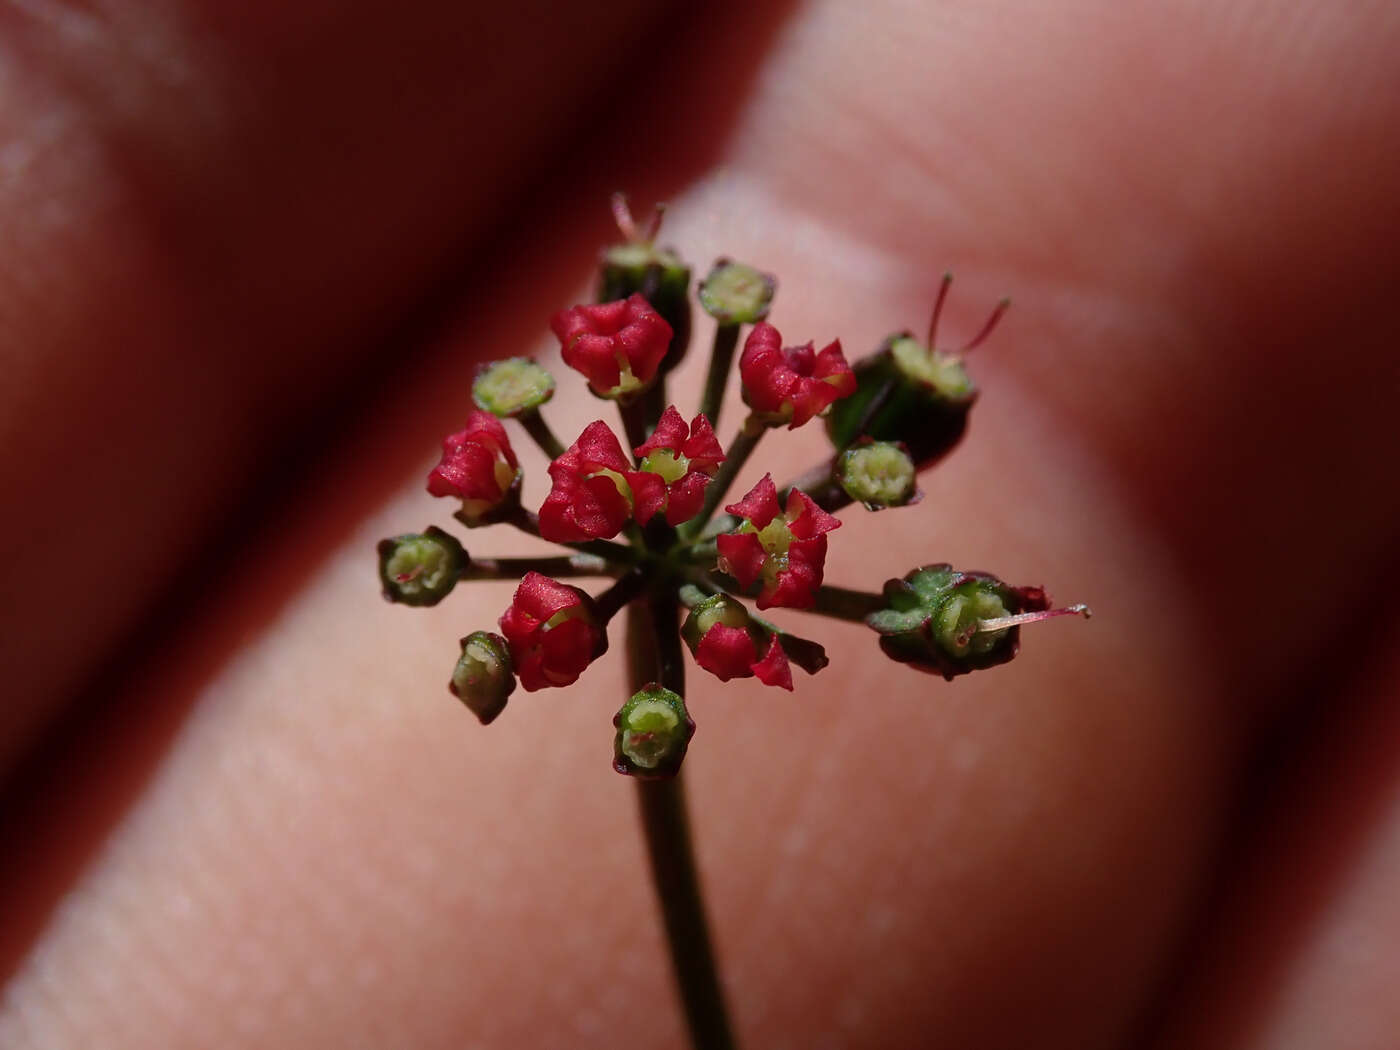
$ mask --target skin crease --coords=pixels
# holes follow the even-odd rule
[[[9,807],[3,1047],[594,1046],[637,1031],[663,1046],[681,1041],[627,782],[609,771],[610,719],[624,695],[620,644],[572,690],[519,695],[485,731],[445,693],[457,637],[498,617],[510,587],[475,585],[429,611],[387,607],[374,592],[373,541],[450,515],[421,489],[439,437],[460,424],[476,359],[548,348],[548,314],[583,295],[610,188],[673,201],[665,233],[698,264],[723,251],[779,274],[774,321],[790,342],[840,337],[854,357],[896,327],[921,328],[941,272],[958,272],[942,331],[957,346],[1007,291],[1016,306],[968,366],[983,390],[965,445],[925,479],[921,505],[876,516],[848,512],[831,541],[828,580],[871,587],[919,562],[945,559],[1093,604],[1097,618],[1027,629],[1016,663],[948,685],[881,661],[859,629],[789,613],[782,621],[831,647],[833,666],[792,694],[692,675],[689,705],[699,727],[685,766],[702,863],[738,1030],[751,1047],[1378,1047],[1394,1033],[1400,813],[1395,615],[1383,599],[1396,581],[1395,323],[1383,296],[1396,280],[1400,12],[1391,5],[1125,5],[1079,0],[1067,4],[801,6],[742,15],[746,37],[678,16],[649,41],[677,91],[545,165],[522,139],[488,171],[438,144],[475,126],[472,107],[375,107],[356,53],[373,56],[385,22],[368,5],[307,7],[296,25],[203,5],[82,9],[160,24],[162,33],[81,34],[45,4],[2,15],[5,136],[53,167],[8,170],[0,216],[12,247],[0,269],[5,335],[4,476],[67,544],[97,543],[104,584],[79,622],[53,599],[6,611],[6,674],[27,651],[14,726],[38,724],[100,666],[117,670],[83,692],[77,725],[27,765]],[[328,210],[302,227],[281,191],[343,168],[385,265],[360,262]],[[803,469],[822,446],[816,427],[768,436],[735,488]],[[150,39],[190,109],[150,92],[151,55],[104,49],[102,91],[87,81],[95,60],[56,41]],[[527,51],[540,121],[601,84]],[[606,410],[563,369],[549,419],[567,441]],[[260,475],[283,468],[297,482],[245,512],[251,526],[195,559]],[[337,84],[366,112],[355,136],[298,135]],[[137,634],[159,591],[210,561],[235,567]],[[296,388],[339,376],[347,406],[298,434]],[[459,52],[415,41],[414,77],[462,84]],[[674,383],[684,412],[699,394],[707,321]],[[193,148],[186,127],[250,159],[231,197],[223,152]],[[274,433],[310,451],[269,464],[247,448]],[[182,544],[177,557],[116,556],[142,535]],[[519,437],[530,501],[543,498],[543,459]],[[288,211],[223,252],[262,200]],[[58,472],[95,425],[104,458]],[[494,531],[467,541],[487,555],[532,549]],[[118,369],[107,332],[140,322]],[[235,318],[193,363],[175,351]],[[4,524],[11,567],[32,522]],[[343,148],[384,135],[392,162]],[[294,297],[268,274],[279,259],[302,281]],[[718,432],[727,441],[742,413],[733,389]],[[242,84],[238,125],[217,88]],[[462,164],[466,204],[448,192]],[[54,666],[73,647],[91,663]]]

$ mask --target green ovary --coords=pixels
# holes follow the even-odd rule
[[[909,498],[914,483],[915,473],[910,458],[895,445],[887,443],[879,443],[850,452],[846,476],[849,483],[847,489],[855,498],[878,504],[892,504]]]
[[[998,618],[1009,614],[1003,602],[995,593],[973,586],[958,589],[939,609],[934,618],[934,635],[939,644],[953,656],[982,655],[992,651],[1004,638],[1007,630],[976,632],[979,620]]]
[[[964,397],[972,391],[972,384],[959,359],[953,356],[928,349],[912,338],[903,338],[895,341],[891,346],[891,353],[899,369],[908,377],[932,387],[940,396],[949,399],[958,399]]]
[[[662,701],[643,701],[636,704],[628,714],[623,730],[622,748],[627,757],[639,767],[649,769],[655,768],[668,757],[673,748],[675,734],[680,724],[680,718],[671,707]]]
[[[657,474],[669,485],[683,479],[690,470],[687,457],[676,453],[672,450],[662,448],[645,457],[641,465],[642,470]]]
[[[389,578],[394,580],[401,593],[414,597],[426,593],[436,593],[455,568],[447,551],[442,545],[426,537],[400,545],[386,563],[386,572]]]

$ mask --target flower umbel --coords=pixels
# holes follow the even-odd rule
[[[567,448],[543,417],[554,393],[554,377],[529,357],[513,357],[482,368],[470,392],[477,407],[463,429],[449,436],[427,483],[431,494],[459,498],[458,521],[469,527],[503,523],[566,549],[560,554],[469,558],[459,541],[437,527],[384,540],[378,545],[380,581],[387,599],[403,605],[435,605],[464,580],[518,580],[498,634],[479,629],[463,637],[449,688],[483,725],[497,720],[517,685],[529,692],[572,685],[608,648],[608,623],[625,608],[631,695],[614,717],[613,768],[638,780],[640,807],[677,974],[696,1045],[732,1046],[693,868],[682,794],[674,783],[696,728],[686,704],[684,652],[715,681],[751,680],[793,691],[793,666],[814,675],[829,664],[824,647],[749,609],[790,609],[864,625],[891,659],[950,680],[1004,663],[1017,654],[1021,626],[1088,610],[1084,606],[1052,609],[1043,588],[1010,586],[994,576],[934,563],[887,582],[880,594],[825,583],[828,534],[841,525],[837,512],[907,507],[919,501],[918,476],[957,446],[978,393],[961,363],[1003,316],[1004,303],[966,346],[955,352],[936,349],[934,337],[949,281],[941,286],[925,341],[901,331],[852,368],[837,341],[784,348],[778,328],[768,323],[778,279],[754,266],[720,257],[697,292],[714,339],[698,412],[684,415],[668,398],[669,372],[685,353],[693,316],[689,268],[674,251],[654,245],[661,212],[641,228],[619,194],[612,208],[624,241],[603,251],[597,304],[562,309],[549,320],[566,363],[585,377],[593,394],[617,402],[623,430],[593,420]],[[768,472],[746,495],[726,506],[731,487],[770,430],[796,428],[822,415],[833,450],[781,487]],[[549,488],[536,514],[521,503],[523,475],[501,420],[512,419],[548,457]],[[746,325],[738,368],[749,413],[726,446],[715,433]],[[934,703],[934,690],[899,697],[865,696],[864,702]],[[562,581],[576,576],[612,581],[594,593]],[[887,554],[877,542],[865,555],[875,565]],[[758,702],[781,706],[784,698],[770,693]]]

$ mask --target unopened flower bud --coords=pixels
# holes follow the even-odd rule
[[[469,562],[466,552],[455,538],[433,525],[421,534],[407,534],[382,540],[378,545],[379,570],[384,596],[387,600],[412,606],[433,606],[452,591]]]
[[[753,267],[721,257],[698,287],[698,297],[703,309],[722,325],[751,324],[766,320],[776,288],[776,278]]]
[[[838,455],[833,476],[846,494],[872,511],[911,504],[918,501],[920,494],[917,487],[917,469],[906,447],[900,442],[876,442],[865,439]]]
[[[1047,593],[1040,587],[1012,587],[989,573],[956,571],[945,563],[918,568],[901,579],[887,581],[884,590],[887,607],[868,616],[865,623],[880,634],[880,647],[892,658],[947,679],[1011,661],[1019,649],[1019,626],[1063,615],[1090,615],[1083,605],[1051,610]]]
[[[938,350],[935,345],[937,322],[952,277],[945,277],[937,298],[926,341],[922,342],[908,331],[889,336],[875,353],[854,363],[855,393],[834,406],[827,418],[827,432],[835,447],[845,449],[863,435],[881,441],[903,440],[920,470],[928,467],[956,447],[966,430],[968,415],[979,393],[962,364],[962,356],[984,342],[1008,307],[1006,300],[999,304],[981,330],[968,344],[956,351]]]
[[[613,720],[616,727],[614,768],[620,773],[643,778],[663,778],[676,776],[695,728],[680,695],[651,682],[627,700]]]
[[[659,374],[667,374],[679,364],[688,349],[691,326],[691,308],[689,294],[691,270],[672,249],[655,247],[654,241],[660,225],[662,210],[659,206],[648,229],[640,230],[634,224],[625,197],[617,193],[612,200],[613,213],[626,241],[606,248],[600,261],[597,300],[602,303],[624,299],[639,293],[671,327],[667,350],[658,367]]]
[[[461,639],[461,655],[454,669],[449,688],[479,719],[483,725],[490,724],[504,708],[516,685],[508,644],[504,638],[491,632],[477,631]]]
[[[500,418],[514,418],[535,411],[552,398],[556,384],[550,373],[531,359],[517,357],[490,363],[479,372],[472,386],[473,399],[478,407]]]

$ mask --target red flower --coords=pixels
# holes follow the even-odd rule
[[[798,427],[839,399],[848,396],[856,390],[856,380],[843,355],[839,339],[815,353],[812,342],[797,347],[783,348],[780,332],[767,322],[755,325],[747,339],[739,362],[744,401],[767,422],[776,425],[787,421],[790,429]]]
[[[561,342],[563,360],[586,377],[592,390],[600,396],[614,398],[625,397],[646,386],[653,380],[671,341],[673,329],[640,294],[635,293],[625,300],[593,305],[581,305],[555,314],[550,325]]]
[[[676,408],[670,405],[665,411],[649,439],[633,451],[640,460],[640,470],[629,472],[627,478],[633,497],[633,512],[638,522],[644,525],[658,512],[664,512],[667,523],[673,526],[689,521],[700,511],[705,488],[725,458],[708,420],[703,414],[697,415],[688,428]]]
[[[692,607],[682,628],[682,636],[700,666],[725,682],[733,678],[758,677],[763,683],[793,690],[792,678],[787,655],[779,641],[778,635],[752,618],[741,602],[725,594],[714,594]]]
[[[703,636],[694,653],[698,665],[714,674],[723,682],[738,677],[756,677],[765,684],[781,687],[791,691],[793,686],[790,666],[775,634],[771,637],[766,655],[760,660],[758,656],[758,648],[750,632],[741,628],[716,624]]]
[[[473,410],[463,429],[444,438],[442,460],[428,475],[428,491],[435,496],[456,496],[463,499],[463,516],[474,522],[501,506],[510,495],[518,478],[518,463],[502,424],[494,415]]]
[[[548,467],[553,485],[539,512],[540,535],[547,540],[568,543],[615,536],[632,515],[632,492],[626,478],[633,469],[615,434],[600,420],[588,425],[574,444]]]
[[[790,492],[785,510],[780,510],[776,489],[768,474],[740,502],[726,507],[728,512],[746,520],[735,532],[717,537],[720,570],[734,576],[745,589],[761,578],[762,586],[756,602],[760,610],[773,606],[808,608],[815,603],[815,590],[821,585],[827,546],[826,533],[840,526],[840,520],[824,511],[804,493],[795,489]]]
[[[583,591],[530,571],[522,580],[509,607],[498,622],[510,648],[511,658],[522,685],[527,691],[572,684],[589,664],[607,650],[607,636],[594,615],[592,599]]]

